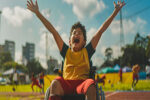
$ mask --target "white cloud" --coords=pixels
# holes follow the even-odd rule
[[[120,49],[120,46],[115,45],[111,46],[111,47],[113,51],[113,56],[112,54],[113,58],[117,58],[117,57],[122,55],[122,53]]]
[[[15,61],[20,64],[22,63],[22,55],[20,51],[16,51],[18,52],[15,52]]]
[[[46,63],[46,58],[44,54],[45,53],[38,53],[40,52],[36,53],[36,58],[40,59],[39,60],[39,61],[44,68],[47,69],[48,67]]]
[[[2,12],[2,16],[6,19],[7,19],[8,22],[14,26],[16,26],[17,27],[22,25],[24,20],[29,19],[33,18],[32,17],[32,13],[28,10],[18,6],[17,6],[13,8],[11,8],[7,7],[3,8]]]
[[[45,9],[40,12],[47,18],[51,17],[50,16],[50,10],[49,9]]]
[[[93,56],[92,61],[94,66],[95,65],[99,67],[104,61],[103,59],[98,56]]]
[[[57,26],[55,27],[58,32],[62,31],[61,30],[61,27],[59,26]]]
[[[141,29],[143,32],[143,29],[146,23],[146,21],[138,17],[135,21],[134,21],[130,19],[125,19],[123,20],[123,24],[124,34],[134,33],[132,34],[135,34],[138,30],[138,33]],[[120,34],[120,20],[114,20],[110,26],[110,31],[111,29],[112,34]]]
[[[98,1],[99,0],[64,0],[65,2],[72,5],[73,7],[73,11],[75,15],[77,15],[78,18],[81,19],[85,17],[85,16],[89,16],[92,17],[99,12],[101,12],[104,8],[105,10],[106,6],[102,0]]]
[[[66,44],[69,44],[69,38],[67,34],[66,33],[62,33],[61,36],[63,40]]]
[[[91,27],[93,28],[90,28],[87,32],[87,42],[89,42],[95,34],[97,30],[98,29]]]
[[[120,50],[120,46],[114,45],[110,46],[110,47],[113,51],[112,57],[115,58],[116,58],[121,55],[122,55],[122,52]],[[104,57],[105,56],[105,52],[106,48],[109,48],[104,46],[102,47],[101,48],[101,53]]]

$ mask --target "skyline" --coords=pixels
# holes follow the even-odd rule
[[[113,6],[113,2],[118,0],[78,0],[78,2],[73,0],[38,0],[38,3],[40,11],[54,26],[61,36],[67,45],[69,41],[69,34],[71,26],[76,22],[79,21],[86,27],[87,33],[87,44],[91,38],[95,33],[98,29],[111,14],[114,8]],[[43,66],[45,66],[44,61],[45,63],[45,32],[49,32],[44,28],[44,26],[36,16],[28,10],[26,8],[26,0],[4,0],[0,2],[0,9],[2,12],[1,16],[0,33],[0,44],[3,44],[6,39],[16,42],[16,52],[15,61],[19,61],[21,54],[21,46],[25,44],[26,42],[30,42],[35,44],[35,57],[38,57],[41,62]],[[150,8],[149,10],[150,5],[150,1],[146,0],[124,0],[126,3],[122,10],[123,18],[123,22],[124,36],[125,44],[129,44],[133,43],[136,33],[139,32],[141,36],[148,36],[150,33],[149,27],[150,25]],[[111,47],[113,50],[113,56],[114,58],[120,55],[120,29],[119,12],[118,14],[109,27],[103,34],[97,48],[95,53],[92,58],[94,65],[99,65],[103,62],[105,57],[104,52],[107,47]],[[53,38],[51,34],[49,34],[48,37],[49,52],[49,56],[51,56],[58,59],[60,63],[62,59],[59,53],[59,51]]]

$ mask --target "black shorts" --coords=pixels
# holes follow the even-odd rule
[[[17,85],[18,85],[18,81],[14,81],[14,84]]]
[[[44,79],[40,79],[40,84],[44,84]]]

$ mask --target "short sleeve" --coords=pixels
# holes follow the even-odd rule
[[[69,46],[64,43],[63,46],[62,51],[61,49],[60,53],[63,58],[64,60],[65,58],[65,56],[67,51],[69,47]]]
[[[88,44],[87,45],[85,48],[86,48],[88,53],[89,59],[90,60],[92,56],[95,52],[95,50],[92,45],[91,42]]]

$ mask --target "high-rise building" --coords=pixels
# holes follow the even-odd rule
[[[22,47],[22,56],[23,64],[25,64],[29,61],[30,61],[35,58],[35,45],[32,43],[26,43],[26,45]]]
[[[4,45],[0,45],[0,53],[3,52],[4,52]]]
[[[60,65],[59,67],[58,60],[51,57],[50,58],[47,62],[48,66],[47,73],[50,74],[54,72],[52,71],[56,68],[57,69],[59,69]]]
[[[5,40],[4,48],[4,52],[10,52],[12,59],[15,60],[15,42],[13,41]]]

